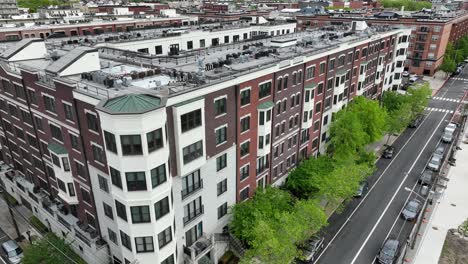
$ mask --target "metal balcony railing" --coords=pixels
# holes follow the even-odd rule
[[[189,215],[183,217],[183,220],[184,226],[191,222],[198,217],[204,213],[204,207],[202,204],[201,207],[197,208],[193,212],[189,213]]]
[[[194,183],[194,184],[189,186],[181,191],[182,200],[186,198],[197,191],[203,188],[203,179],[198,180],[200,181]]]

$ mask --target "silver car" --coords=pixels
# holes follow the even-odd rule
[[[417,217],[421,209],[421,204],[418,200],[414,199],[407,202],[407,203],[403,209],[401,214],[404,219],[410,221],[415,220]]]
[[[445,132],[442,137],[442,141],[445,143],[451,143],[453,139],[453,132]]]
[[[23,251],[14,240],[10,240],[2,244],[2,248],[6,255],[7,255],[8,259],[11,263],[16,264],[21,263],[21,261],[23,257]]]
[[[433,155],[431,159],[427,165],[427,168],[433,171],[439,171],[442,160],[442,157],[437,155]]]
[[[442,144],[440,144],[435,150],[433,155],[437,155],[442,157],[444,155],[445,151],[445,146]]]

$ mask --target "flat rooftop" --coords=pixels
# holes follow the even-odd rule
[[[147,93],[149,89],[157,93],[162,93],[167,96],[173,96],[218,83],[224,82],[246,74],[279,65],[283,62],[297,59],[300,60],[304,57],[329,51],[356,42],[368,39],[393,30],[387,26],[380,26],[370,27],[363,31],[352,32],[348,26],[341,25],[309,30],[273,37],[263,36],[263,38],[190,51],[180,51],[179,55],[165,56],[155,56],[137,52],[105,47],[97,47],[100,58],[101,70],[64,77],[60,77],[61,80],[76,84],[77,90],[99,99],[110,98],[129,93]],[[55,62],[49,58],[44,59],[20,61],[10,65],[11,70],[17,70],[21,68],[34,69],[44,76],[40,80],[51,82],[56,77],[42,71]],[[48,44],[48,48],[58,57],[62,56],[75,49],[80,45],[69,45],[57,46]]]

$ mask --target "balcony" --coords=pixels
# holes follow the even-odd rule
[[[203,188],[203,179],[198,180],[200,181],[194,183],[193,185],[189,186],[181,191],[182,200],[183,200],[189,196],[195,193],[199,190]]]
[[[192,264],[198,263],[198,261],[202,258],[206,258],[207,253],[213,248],[214,243],[214,239],[213,235],[209,236],[207,236],[204,232],[203,235],[189,247],[184,247],[184,252],[186,256],[186,263],[194,263]]]
[[[184,216],[183,218],[183,222],[184,226],[185,226],[197,218],[204,213],[204,207],[202,204],[200,208],[196,208],[195,211],[191,212],[190,213],[188,216]]]

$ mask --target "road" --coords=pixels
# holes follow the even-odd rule
[[[413,223],[404,221],[400,216],[401,211],[407,201],[417,197],[414,193],[405,190],[405,186],[419,192],[420,187],[417,183],[417,179],[425,167],[433,151],[439,142],[444,128],[452,115],[468,84],[468,65],[462,74],[449,80],[434,98],[430,102],[426,113],[426,117],[419,127],[412,129],[408,129],[394,142],[397,152],[393,159],[389,160],[380,159],[377,163],[377,171],[369,178],[370,188],[366,196],[360,199],[356,199],[347,205],[341,214],[334,214],[329,220],[330,224],[324,232],[326,239],[324,250],[318,255],[315,264],[369,264],[375,262],[375,257],[385,239],[389,236],[396,236],[401,242],[405,242],[411,230]]]

